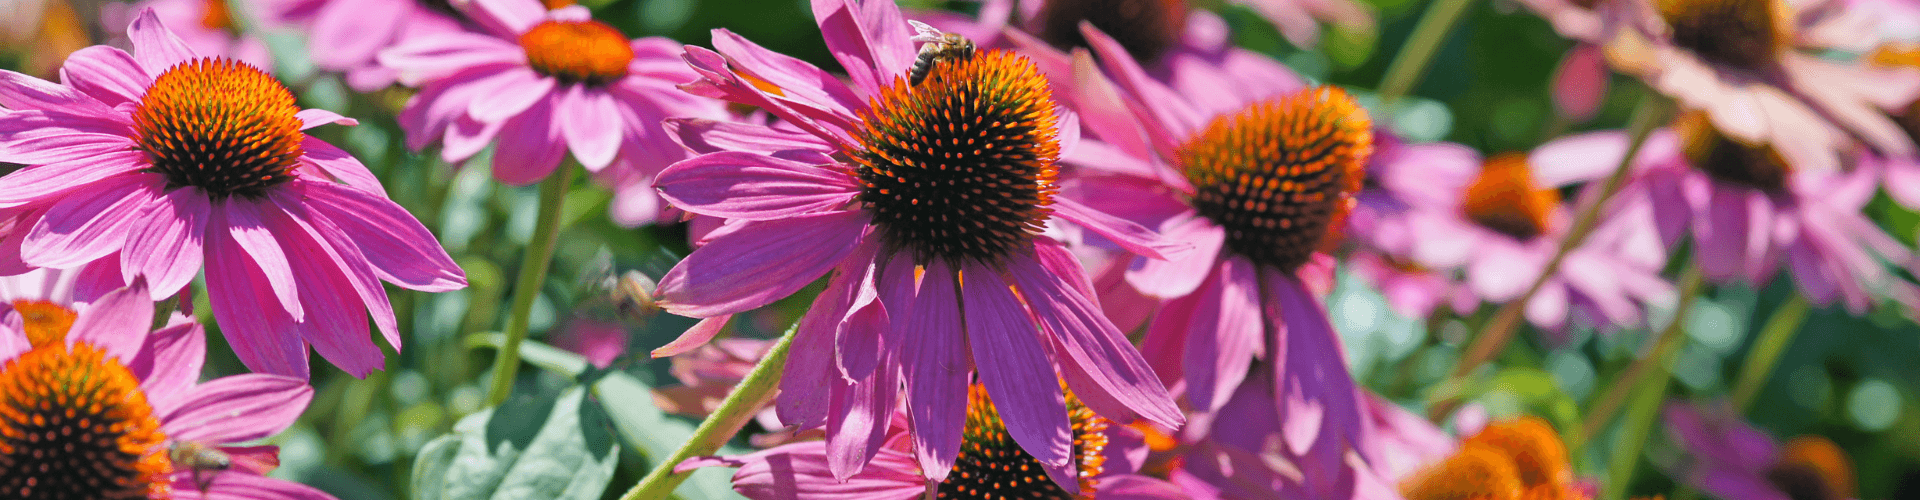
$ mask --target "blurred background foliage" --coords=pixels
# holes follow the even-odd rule
[[[361,381],[330,368],[315,370],[316,400],[297,426],[273,440],[283,448],[278,476],[310,483],[346,499],[406,499],[414,457],[463,418],[482,410],[490,348],[474,348],[468,334],[498,330],[522,248],[532,232],[536,190],[499,186],[483,167],[450,168],[433,153],[409,153],[393,116],[409,95],[401,89],[361,96],[304,61],[303,39],[291,33],[265,32],[278,61],[277,72],[308,106],[336,110],[361,120],[362,126],[316,128],[315,135],[351,150],[385,181],[392,196],[432,228],[470,276],[470,288],[445,294],[392,293],[406,343],[383,370]],[[1417,408],[1440,396],[1462,394],[1496,417],[1529,412],[1547,417],[1569,436],[1580,474],[1604,482],[1608,448],[1617,426],[1601,426],[1591,440],[1578,440],[1584,411],[1653,338],[1649,331],[1528,335],[1483,374],[1460,386],[1442,385],[1470,331],[1483,323],[1490,310],[1465,317],[1400,318],[1360,278],[1344,274],[1327,303],[1359,381],[1390,399]],[[580,187],[567,195],[565,230],[532,320],[536,340],[547,341],[580,318],[617,322],[627,329],[628,350],[606,370],[586,368],[563,351],[528,359],[545,370],[525,370],[511,407],[542,398],[550,404],[577,382],[595,383],[594,396],[624,395],[610,411],[659,422],[645,432],[622,432],[617,469],[603,498],[615,498],[679,443],[698,420],[659,413],[640,396],[649,387],[674,385],[667,362],[647,355],[694,323],[662,313],[623,314],[610,279],[631,270],[657,278],[689,251],[684,226],[621,229],[604,216],[610,196],[604,189]],[[1825,434],[1852,454],[1862,498],[1920,498],[1920,327],[1899,311],[1883,308],[1859,318],[1840,310],[1813,310],[1746,416],[1777,439],[1802,434]],[[1393,127],[1413,139],[1457,141],[1488,154],[1526,150],[1561,133],[1622,127],[1641,88],[1618,78],[1598,118],[1577,124],[1556,116],[1545,84],[1571,42],[1557,36],[1544,21],[1505,0],[1478,1],[1442,46],[1426,78],[1390,114]],[[773,49],[836,71],[803,0],[584,0],[598,18],[634,36],[663,36],[705,46],[713,28],[725,27]],[[1364,95],[1375,86],[1427,4],[1416,0],[1368,0],[1380,22],[1375,32],[1334,31],[1313,51],[1291,46],[1265,21],[1244,7],[1203,2],[1231,23],[1236,44],[1271,55],[1313,80],[1347,86]],[[1685,341],[1675,364],[1672,395],[1712,398],[1726,394],[1759,329],[1792,292],[1782,277],[1767,287],[1715,287],[1684,313]],[[1658,430],[1627,491],[1639,495],[1674,491],[1667,470],[1681,452]],[[771,339],[803,311],[813,294],[807,291],[733,322],[733,336]],[[49,48],[71,45],[45,33],[42,38],[0,49],[0,67],[32,71]],[[1920,218],[1881,196],[1868,212],[1894,235],[1913,242]],[[677,493],[684,498],[727,497],[727,470],[706,469]],[[209,376],[245,371],[218,335],[211,335]],[[967,2],[903,0],[908,7],[971,10]],[[1655,311],[1651,324],[1664,325],[1676,311]],[[197,312],[212,325],[203,295]],[[469,161],[482,167],[490,161],[484,154]]]

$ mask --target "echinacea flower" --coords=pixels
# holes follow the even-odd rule
[[[1044,466],[1011,439],[999,409],[992,402],[985,389],[977,383],[969,386],[967,415],[961,452],[952,474],[937,486],[927,486],[912,455],[908,418],[897,412],[890,415],[880,450],[865,469],[847,478],[838,478],[830,472],[826,442],[816,440],[785,444],[744,456],[694,458],[675,467],[679,472],[712,465],[739,468],[733,478],[735,490],[751,499],[917,499],[930,493],[936,498],[1093,499],[1097,498],[1152,499],[1184,499],[1189,497],[1169,482],[1136,473],[1146,449],[1136,430],[1111,424],[1070,396],[1067,401],[1072,435],[1072,463],[1078,471],[1079,493],[1065,491],[1040,470]]]
[[[967,383],[973,375],[1002,406],[1009,434],[1065,488],[1075,484],[1069,449],[1071,436],[1061,387],[1045,382],[1059,375],[1097,414],[1126,423],[1137,414],[1174,428],[1183,420],[1165,389],[1125,337],[1102,315],[1081,266],[1062,244],[1039,232],[1053,217],[1069,220],[1151,256],[1178,248],[1143,229],[1054,196],[1057,154],[1078,136],[1051,100],[1048,83],[1029,60],[1005,51],[958,52],[935,58],[917,83],[907,79],[916,57],[915,34],[892,1],[822,1],[813,6],[827,45],[848,71],[852,87],[810,65],[760,47],[726,30],[714,31],[715,51],[688,46],[685,57],[702,78],[685,86],[690,92],[759,107],[784,120],[782,128],[682,120],[673,127],[699,156],[671,165],[656,181],[665,200],[691,213],[729,219],[660,281],[657,303],[670,313],[717,319],[768,304],[829,274],[826,289],[800,322],[777,404],[781,420],[805,428],[826,427],[830,470],[848,478],[878,452],[890,412],[903,399],[909,411],[920,472],[932,480],[946,479],[961,448]],[[682,348],[704,343],[714,329],[675,341]]]
[[[460,32],[465,29],[445,1],[389,0],[255,0],[249,3],[259,8],[263,22],[276,26],[296,27],[306,32],[309,57],[318,69],[342,73],[349,87],[362,92],[371,92],[394,85],[399,71],[380,64],[376,57],[381,50],[403,44],[414,37]]]
[[[196,55],[225,57],[271,72],[275,61],[265,42],[252,34],[241,34],[235,15],[226,0],[144,0],[133,4],[115,2],[101,3],[100,18],[103,28],[118,37],[113,45],[125,47],[131,36],[126,30],[137,16],[151,9]]]
[[[1669,402],[1664,411],[1668,433],[1685,452],[1677,477],[1701,491],[1718,498],[1752,500],[1849,499],[1857,496],[1852,464],[1844,450],[1823,436],[1811,435],[1793,437],[1783,445],[1741,419],[1726,404]]]
[[[380,52],[381,63],[399,71],[399,82],[422,88],[398,117],[411,147],[417,150],[435,142],[441,144],[441,157],[448,162],[462,162],[495,142],[492,167],[495,178],[509,185],[532,184],[551,174],[568,154],[586,170],[604,175],[649,175],[686,155],[659,126],[668,117],[721,117],[721,103],[681,93],[675,85],[698,78],[678,57],[680,44],[663,37],[631,39],[606,23],[592,19],[587,7],[574,5],[549,11],[537,0],[473,0],[462,10],[483,32],[452,32],[411,37],[404,44]],[[622,222],[650,222],[658,213],[636,213]],[[652,198],[653,194],[638,190],[620,190]],[[615,188],[637,182],[623,177]],[[658,201],[646,200],[639,202],[658,208]]]
[[[1141,61],[1154,61],[1171,52],[1218,55],[1228,49],[1228,26],[1220,17],[1185,0],[1132,0],[1110,1],[1074,0],[986,0],[979,3],[978,15],[972,17],[941,11],[919,11],[911,14],[939,28],[965,35],[986,46],[997,46],[1003,42],[1002,29],[1012,28],[1063,50],[1085,45],[1079,26],[1084,22],[1116,37]],[[1320,39],[1320,23],[1329,22],[1350,30],[1372,30],[1373,14],[1361,3],[1348,0],[1234,0],[1229,3],[1246,5],[1275,25],[1288,40],[1299,47],[1312,47]]]
[[[1186,397],[1196,413],[1218,412],[1238,389],[1249,384],[1275,391],[1267,397],[1278,402],[1288,456],[1313,463],[1301,469],[1337,473],[1359,432],[1359,394],[1346,368],[1339,340],[1310,282],[1329,281],[1332,260],[1320,251],[1331,246],[1360,186],[1373,145],[1372,124],[1365,111],[1342,90],[1332,87],[1300,88],[1288,80],[1247,79],[1225,66],[1190,68],[1190,72],[1211,71],[1217,86],[1242,88],[1234,94],[1187,95],[1152,80],[1117,42],[1097,30],[1087,29],[1088,39],[1113,80],[1106,79],[1086,55],[1076,56],[1077,92],[1085,127],[1102,138],[1066,160],[1080,170],[1081,193],[1103,193],[1086,201],[1145,225],[1157,225],[1167,238],[1196,244],[1197,251],[1163,261],[1136,259],[1126,280],[1142,293],[1166,300],[1147,328],[1142,350],[1159,373],[1184,384]],[[1344,485],[1330,474],[1307,480],[1311,495],[1341,496]],[[1235,102],[1244,93],[1262,97]]]
[[[1666,248],[1674,248],[1691,235],[1701,273],[1712,282],[1742,281],[1757,285],[1765,283],[1785,266],[1799,292],[1814,306],[1841,302],[1850,311],[1863,314],[1880,296],[1911,306],[1920,303],[1920,287],[1895,275],[1887,266],[1910,264],[1912,251],[1881,229],[1861,212],[1874,195],[1879,169],[1865,168],[1844,172],[1807,171],[1790,168],[1776,149],[1745,145],[1717,131],[1708,119],[1697,113],[1684,113],[1671,128],[1655,130],[1634,161],[1632,175],[1615,199],[1649,214]],[[1626,153],[1628,140],[1624,132],[1603,130],[1552,141],[1536,150],[1535,161],[1576,169],[1614,167]]]
[[[1427,318],[1436,308],[1445,305],[1458,314],[1469,314],[1480,305],[1480,298],[1452,276],[1452,269],[1425,267],[1413,258],[1419,232],[1413,225],[1419,207],[1435,206],[1459,195],[1448,191],[1466,185],[1482,160],[1479,154],[1466,146],[1448,142],[1408,143],[1384,128],[1376,127],[1374,153],[1368,161],[1363,186],[1354,196],[1356,203],[1341,231],[1352,250],[1345,261],[1351,270],[1377,288],[1396,312],[1408,318]]]
[[[68,269],[105,259],[116,259],[124,283],[146,275],[156,300],[180,290],[204,267],[212,311],[241,360],[252,370],[304,378],[308,376],[308,345],[352,375],[364,376],[381,365],[383,356],[368,334],[368,313],[392,347],[401,347],[395,317],[381,281],[424,292],[463,288],[466,277],[418,220],[388,198],[371,172],[346,152],[300,132],[307,127],[354,121],[324,110],[299,110],[290,91],[264,72],[230,59],[198,57],[148,11],[132,23],[135,54],[100,45],[75,53],[64,67],[65,86],[0,70],[0,160],[30,166],[0,178],[0,220],[13,221],[1,240],[0,262],[15,258],[29,266]]]
[[[143,280],[136,280],[132,286],[111,292],[76,312],[55,306],[66,321],[49,324],[26,323],[27,333],[0,324],[0,496],[19,499],[108,498],[196,499],[203,498],[332,499],[330,495],[304,485],[263,476],[278,463],[276,446],[235,446],[279,433],[293,423],[314,395],[303,379],[267,374],[245,374],[198,382],[205,355],[203,327],[177,314],[167,327],[149,332],[155,310]],[[85,379],[91,383],[60,383]]]
[[[1575,478],[1569,458],[1568,449],[1552,426],[1538,417],[1527,416],[1514,420],[1493,423],[1460,440],[1455,451],[1441,459],[1432,461],[1408,474],[1390,479],[1397,480],[1399,493],[1407,500],[1441,500],[1467,498],[1504,498],[1534,500],[1583,500],[1593,497],[1592,489]]]

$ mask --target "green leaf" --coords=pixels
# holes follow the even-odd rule
[[[613,476],[619,450],[609,431],[606,413],[597,405],[584,405],[585,389],[575,386],[557,397],[515,398],[500,406],[466,417],[456,424],[452,433],[429,442],[417,457],[412,482],[414,498],[425,500],[523,499],[528,498],[587,500],[599,499]]]
[[[520,348],[521,360],[527,363],[575,380],[591,366],[585,358],[575,353],[531,340],[524,340]],[[483,332],[469,335],[466,340],[468,347],[490,347],[498,350],[505,342],[505,335],[497,332]]]
[[[667,416],[654,405],[651,389],[642,381],[624,372],[609,373],[594,384],[594,394],[606,410],[625,443],[650,462],[656,462],[670,456],[693,435],[694,427],[690,423]],[[706,468],[695,471],[686,483],[676,490],[676,495],[690,500],[736,498],[731,489],[731,470],[719,468]],[[748,452],[733,446],[725,446],[719,452],[723,455],[742,454]]]

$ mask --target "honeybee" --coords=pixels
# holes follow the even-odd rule
[[[925,44],[920,47],[914,62],[910,68],[908,82],[916,87],[927,75],[934,65],[943,60],[953,61],[971,58],[975,52],[975,46],[971,40],[954,33],[946,33],[919,21],[908,20],[917,33],[909,41]]]
[[[194,479],[203,491],[207,489],[215,475],[232,467],[233,463],[232,458],[226,453],[216,448],[194,441],[177,441],[169,444],[169,457],[176,467],[193,471]],[[202,472],[208,473],[207,477],[202,477]]]

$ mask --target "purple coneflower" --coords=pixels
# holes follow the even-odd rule
[[[70,269],[106,258],[116,260],[124,283],[146,275],[156,299],[182,289],[204,266],[213,313],[242,361],[252,370],[305,378],[309,375],[307,346],[356,377],[380,368],[383,356],[368,335],[367,312],[393,347],[401,346],[393,313],[381,280],[413,290],[442,291],[464,287],[466,277],[418,220],[387,198],[377,180],[350,154],[301,132],[317,125],[355,122],[326,110],[299,110],[291,93],[265,72],[229,59],[197,56],[147,11],[130,28],[135,54],[100,45],[75,53],[64,66],[65,86],[0,70],[0,160],[30,166],[0,178],[0,219],[12,221],[1,245],[27,266]]]
[[[103,28],[117,37],[111,45],[126,47],[130,39],[127,29],[135,18],[149,9],[196,54],[230,58],[269,72],[273,70],[274,59],[266,44],[259,38],[250,34],[240,34],[234,13],[225,0],[145,0],[131,4],[115,2],[100,3],[100,17]]]
[[[357,91],[372,92],[391,86],[396,82],[399,72],[378,62],[377,55],[382,50],[402,44],[414,37],[460,32],[465,29],[445,1],[387,0],[255,0],[250,3],[258,7],[263,21],[271,25],[296,27],[306,32],[309,56],[315,66],[323,70],[343,73],[347,84]]]
[[[1717,498],[1761,500],[1839,500],[1857,497],[1852,461],[1839,446],[1821,435],[1796,436],[1783,445],[1738,417],[1724,404],[1669,402],[1664,411],[1668,433],[1685,452],[1677,476],[1691,486]]]
[[[205,355],[203,327],[177,314],[167,327],[149,333],[155,310],[142,279],[130,287],[120,289],[75,312],[58,305],[36,304],[19,332],[13,324],[0,325],[0,496],[30,500],[64,498],[215,498],[332,499],[330,495],[301,484],[263,476],[278,464],[276,446],[233,446],[273,435],[292,425],[314,394],[303,379],[267,374],[245,374],[198,382]],[[89,380],[86,384],[56,383],[65,380]]]
[[[588,171],[610,177],[619,187],[637,184],[633,174],[647,175],[687,155],[659,127],[666,117],[722,117],[720,103],[682,93],[674,86],[697,78],[678,57],[681,45],[664,37],[631,39],[610,25],[593,19],[588,9],[577,5],[548,10],[536,0],[473,0],[462,11],[482,32],[459,31],[417,36],[378,55],[383,64],[399,71],[399,82],[422,88],[398,117],[414,150],[439,142],[443,160],[460,163],[495,142],[492,165],[495,178],[509,185],[532,184],[551,174],[568,154]],[[621,189],[618,194],[650,199],[616,201],[619,222],[635,225],[656,220],[659,203],[645,190]],[[620,209],[638,203],[642,209]]]
[[[964,51],[955,46],[929,61],[921,78],[909,79],[916,53],[915,34],[891,1],[820,1],[814,11],[828,46],[850,74],[853,86],[810,65],[760,47],[726,30],[714,31],[715,51],[688,46],[685,58],[703,78],[685,86],[690,92],[763,108],[788,124],[780,128],[686,120],[670,125],[698,155],[661,173],[657,184],[666,200],[692,213],[730,219],[659,282],[658,303],[671,313],[696,317],[722,317],[768,304],[828,275],[827,288],[800,322],[777,406],[782,420],[806,428],[826,426],[829,463],[836,477],[849,477],[878,452],[892,409],[902,398],[909,410],[920,471],[933,481],[947,478],[962,444],[967,384],[973,375],[1002,406],[1009,434],[1064,487],[1075,485],[1066,405],[1055,373],[1099,415],[1128,422],[1137,414],[1172,427],[1184,421],[1162,385],[1124,336],[1103,316],[1081,265],[1063,245],[1039,231],[1054,217],[1070,220],[1150,256],[1178,246],[1136,226],[1055,196],[1055,157],[1077,134],[1053,103],[1048,83],[1026,58],[999,50]],[[920,39],[938,45],[939,34],[923,30]],[[675,343],[683,348],[705,342],[696,336]]]

